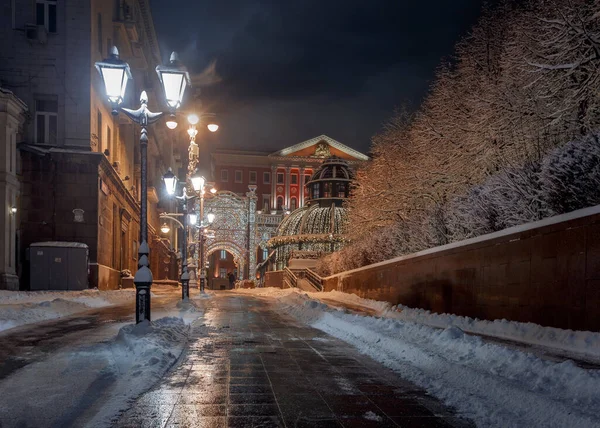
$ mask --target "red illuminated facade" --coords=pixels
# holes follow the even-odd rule
[[[326,157],[335,156],[347,160],[351,167],[368,160],[367,156],[325,135],[317,137],[273,153],[267,152],[240,151],[232,150],[220,150],[212,153],[212,175],[218,189],[231,191],[242,195],[246,193],[249,185],[257,185],[257,211],[267,214],[280,214],[288,210],[292,211],[304,205],[309,193],[305,184]]]

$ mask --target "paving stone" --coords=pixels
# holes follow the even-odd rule
[[[432,398],[423,391],[357,351],[347,344],[271,310],[264,300],[222,291],[210,299],[201,300],[205,307],[205,317],[193,324],[189,345],[178,366],[169,373],[150,391],[140,397],[116,423],[117,427],[350,427],[405,427],[472,427],[471,422],[460,418],[453,411]]]

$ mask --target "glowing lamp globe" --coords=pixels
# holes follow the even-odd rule
[[[178,125],[177,120],[176,122],[175,117],[174,115],[170,115],[166,122],[166,126],[170,129],[175,129]]]
[[[160,65],[155,68],[164,90],[166,101],[171,110],[173,111],[180,107],[186,88],[190,83],[190,79],[188,71],[180,62],[177,53],[173,52],[170,58],[170,63],[167,65]]]
[[[213,213],[208,213],[207,215],[207,219],[209,224],[213,223],[213,222],[215,218],[215,214]]]
[[[189,221],[191,225],[195,225],[197,224],[198,216],[195,214],[189,214]]]
[[[210,123],[212,124],[208,124],[207,127],[209,131],[214,133],[215,132],[219,129],[219,125],[218,125],[214,123]]]
[[[163,223],[163,225],[161,227],[161,232],[165,234],[169,233],[170,232],[170,228],[167,223]]]
[[[192,125],[196,125],[199,121],[199,116],[193,113],[189,115],[188,116],[188,122]]]

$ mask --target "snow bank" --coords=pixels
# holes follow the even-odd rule
[[[26,366],[0,382],[3,398],[0,404],[0,420],[8,426],[80,426],[109,427],[120,413],[128,408],[133,400],[157,382],[178,359],[187,343],[190,327],[182,318],[170,316],[150,322],[146,321],[136,325],[125,325],[111,340],[65,349],[48,359]],[[196,319],[202,313],[189,302],[180,302],[171,309],[173,314],[183,313]],[[40,421],[32,421],[36,414],[41,416]]]
[[[445,328],[449,326],[455,326],[466,332],[479,334],[561,350],[573,354],[577,354],[600,362],[600,333],[585,331],[575,331],[542,326],[532,323],[524,323],[509,321],[505,319],[490,321],[477,319],[449,314],[436,314],[426,310],[409,308],[400,305],[396,308],[392,308],[385,316],[419,323],[440,328]]]
[[[464,416],[473,419],[479,426],[515,427],[530,426],[562,427],[571,426],[600,427],[597,409],[600,404],[600,371],[586,370],[578,367],[570,361],[559,363],[543,360],[531,354],[503,347],[464,333],[459,327],[451,325],[441,329],[406,320],[361,316],[334,309],[309,297],[309,295],[291,290],[267,291],[275,299],[279,310],[329,334],[353,345],[363,353],[379,361],[455,408]]]
[[[135,290],[102,291],[94,290],[56,292],[52,291],[30,292],[19,292],[0,290],[0,331],[23,325],[66,316],[93,308],[115,305],[134,301]]]
[[[449,314],[439,314],[421,309],[416,309],[401,305],[395,306],[385,302],[361,298],[356,295],[336,291],[307,293],[311,298],[326,302],[335,301],[340,303],[361,306],[372,310],[377,316],[413,322],[443,329],[453,325],[465,332],[514,341],[526,344],[541,346],[600,363],[600,333],[585,331],[577,331],[541,326],[537,324],[511,321],[504,319],[490,321]],[[245,292],[260,296],[282,296],[294,291],[288,289],[266,288],[253,290],[244,290]]]

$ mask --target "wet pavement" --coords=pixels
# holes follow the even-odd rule
[[[115,423],[116,427],[368,427],[473,427],[471,423],[463,419],[418,388],[341,341],[271,310],[268,302],[259,298],[227,292],[217,292],[214,298],[202,300],[206,313],[193,325],[189,346],[180,359],[179,364],[156,386],[138,399]]]

